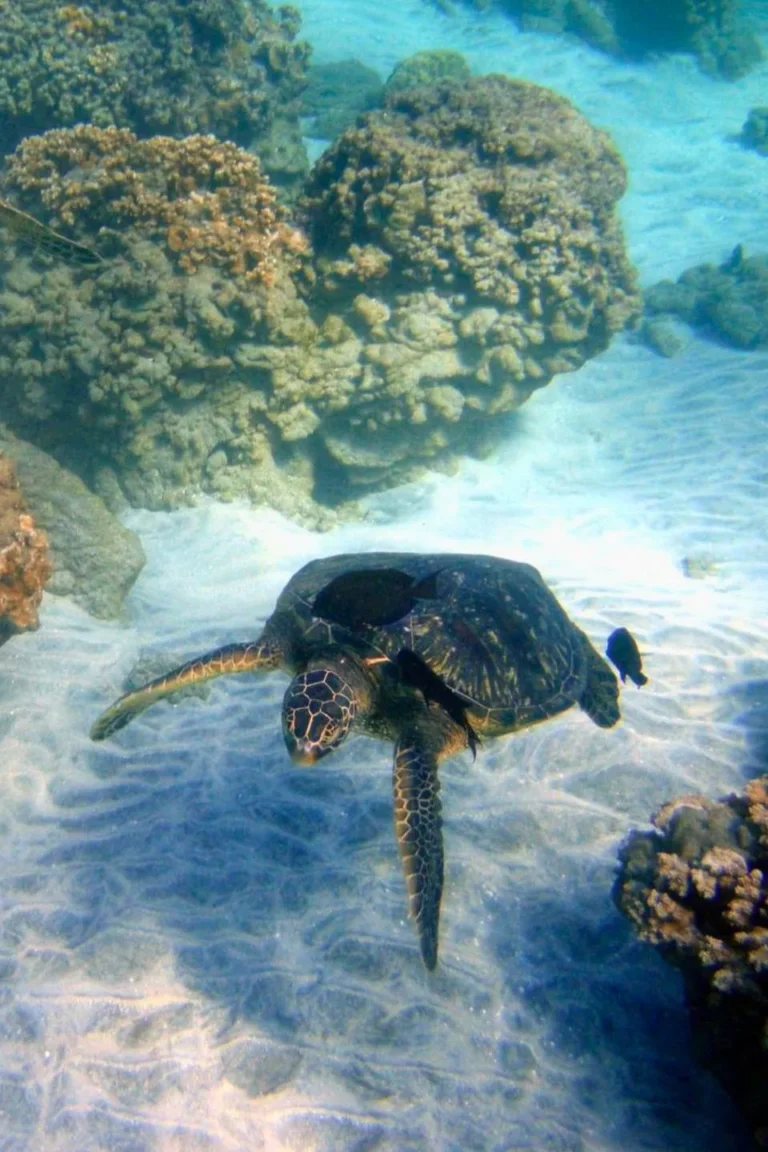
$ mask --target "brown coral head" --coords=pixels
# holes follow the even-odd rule
[[[6,638],[15,631],[38,628],[39,624],[38,609],[43,598],[43,590],[52,572],[51,562],[48,558],[48,542],[44,532],[39,532],[30,515],[20,515],[16,530],[5,545],[0,548],[0,635]]]
[[[308,249],[306,237],[290,223],[256,157],[232,143],[207,134],[178,139],[159,136],[139,140],[131,131],[82,125],[75,128],[54,130],[25,140],[9,160],[3,182],[24,204],[24,209],[54,227],[61,225],[88,238],[101,229],[163,241],[182,269],[191,274],[203,265],[211,265],[250,280],[271,280],[277,264],[293,265]]]

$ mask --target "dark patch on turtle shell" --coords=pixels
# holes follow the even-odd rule
[[[349,571],[336,577],[317,593],[311,606],[315,615],[347,628],[374,627],[395,623],[413,611],[418,599],[434,599],[437,595],[437,579],[439,572],[431,573],[417,581],[407,573],[391,568]]]

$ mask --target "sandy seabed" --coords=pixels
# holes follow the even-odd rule
[[[650,949],[636,943],[609,900],[617,844],[669,796],[694,789],[715,796],[736,788],[768,762],[768,387],[768,353],[736,353],[695,337],[680,358],[665,362],[625,335],[596,360],[538,393],[510,424],[508,444],[491,460],[370,500],[366,520],[318,537],[266,511],[207,503],[189,512],[130,515],[149,555],[124,626],[98,624],[67,602],[46,598],[40,631],[17,638],[0,651],[0,1127],[1,1152],[347,1152],[380,1149],[389,1152],[742,1152],[746,1137],[718,1085],[692,1065],[679,980]],[[484,745],[477,759],[457,757],[442,769],[447,865],[439,971],[431,978],[421,968],[392,833],[389,749],[360,737],[311,772],[288,762],[278,724],[284,676],[215,682],[206,699],[159,706],[105,746],[88,743],[88,726],[145,650],[186,655],[257,634],[280,588],[298,566],[318,553],[386,549],[486,551],[535,564],[598,647],[619,623],[634,630],[646,655],[649,687],[623,690],[624,724],[604,733],[576,710],[534,731]],[[631,251],[645,285],[702,260],[721,261],[737,242],[758,250],[764,240],[767,161],[729,141],[766,85],[766,68],[731,86],[709,80],[684,58],[624,67],[572,42],[520,34],[498,15],[445,17],[417,0],[403,0],[389,23],[371,1],[303,3],[306,33],[321,61],[354,55],[386,73],[396,59],[425,46],[463,47],[476,71],[502,70],[553,86],[612,132],[631,170],[631,188],[621,207]]]

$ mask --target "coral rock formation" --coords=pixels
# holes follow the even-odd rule
[[[621,866],[613,894],[620,909],[629,917],[641,938],[657,946],[664,957],[682,972],[698,1056],[720,1079],[744,1111],[754,1129],[758,1147],[768,1147],[768,871],[768,775],[748,783],[742,796],[731,795],[716,803],[698,795],[681,796],[664,806],[653,818],[657,832],[634,832],[620,851]]]
[[[753,149],[762,155],[768,156],[768,107],[760,106],[751,109],[741,131],[740,140],[744,147]]]
[[[38,611],[44,587],[51,574],[47,540],[44,534],[36,528],[33,518],[28,513],[19,488],[12,462],[7,456],[0,454],[0,646],[16,632],[39,627]]]
[[[306,88],[302,96],[301,111],[303,116],[310,118],[310,125],[307,134],[314,137],[331,140],[356,120],[359,114],[380,105],[384,83],[377,72],[356,60],[351,59],[310,66],[308,71]]]
[[[563,98],[533,85],[492,77],[392,94],[383,113],[374,112],[344,133],[317,166],[297,226],[277,204],[254,156],[209,137],[138,139],[126,130],[79,127],[27,138],[7,163],[0,196],[106,258],[94,267],[67,266],[43,251],[19,259],[11,246],[0,250],[0,369],[7,382],[3,417],[14,432],[47,450],[97,490],[118,484],[132,504],[163,508],[190,501],[199,491],[263,502],[316,526],[333,521],[326,506],[351,500],[358,492],[405,482],[425,467],[452,469],[463,453],[482,451],[504,433],[498,415],[514,410],[537,388],[601,351],[638,305],[614,207],[626,183],[623,165],[604,134],[593,129]]]
[[[395,67],[386,82],[387,93],[428,85],[434,85],[445,80],[466,81],[470,76],[470,68],[464,56],[457,51],[446,49],[432,49],[419,52],[399,62]]]
[[[300,206],[315,249],[318,281],[312,303],[331,312],[340,348],[359,342],[361,368],[355,383],[354,409],[344,414],[345,428],[331,418],[320,432],[331,458],[361,480],[409,458],[449,464],[454,451],[470,451],[493,434],[493,418],[516,408],[557,373],[575,369],[604,347],[638,307],[632,275],[614,208],[625,187],[625,168],[606,135],[592,128],[565,99],[541,87],[498,75],[389,93],[384,111],[371,113],[344,133],[316,164]]]
[[[657,52],[688,51],[695,55],[704,70],[731,79],[741,76],[757,64],[762,56],[759,42],[742,17],[740,0],[502,0],[503,5],[510,10],[526,29],[556,32],[568,32],[579,36],[595,47],[615,55],[635,57]]]
[[[740,244],[722,265],[702,264],[686,270],[675,283],[664,279],[645,292],[645,308],[649,318],[642,329],[649,345],[659,350],[654,334],[654,324],[676,318],[734,347],[748,349],[763,347],[768,343],[768,255],[762,253],[748,258]]]
[[[307,164],[301,148],[297,109],[310,53],[308,44],[296,41],[300,20],[297,11],[284,6],[276,13],[262,0],[107,0],[96,7],[60,4],[58,0],[15,0],[1,5],[0,52],[0,152],[10,152],[25,135],[84,122],[128,128],[143,136],[159,133],[176,136],[209,132],[256,149],[275,178],[290,183],[301,177]]]
[[[102,250],[109,259],[94,269],[73,268],[40,253],[17,259],[11,246],[0,251],[0,367],[8,376],[3,412],[11,430],[48,451],[92,485],[103,471],[109,486],[116,474],[131,502],[152,507],[177,505],[205,486],[221,495],[249,494],[256,499],[277,481],[273,469],[260,477],[257,491],[231,490],[223,476],[228,463],[252,469],[271,463],[267,398],[249,368],[239,369],[233,356],[244,338],[274,349],[300,338],[307,317],[289,273],[302,259],[305,238],[288,222],[255,158],[234,145],[208,137],[138,139],[127,130],[80,127],[28,138],[9,161],[2,188],[33,214]],[[278,414],[292,402],[277,398]]]

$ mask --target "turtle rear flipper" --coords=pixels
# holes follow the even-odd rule
[[[423,962],[428,970],[433,971],[437,963],[439,915],[443,883],[443,852],[441,806],[439,797],[438,756],[423,732],[417,728],[401,734],[395,750],[393,773],[394,815],[395,830],[404,870],[410,911],[416,923]]]
[[[90,731],[90,738],[95,741],[103,740],[127,725],[137,716],[157,701],[173,694],[182,688],[224,675],[277,668],[281,659],[280,651],[266,641],[227,645],[189,662],[121,697],[96,720]]]
[[[584,691],[579,702],[581,708],[600,728],[612,728],[621,718],[619,706],[619,687],[617,679],[611,668],[596,651],[585,637],[585,654],[587,662],[587,679]]]

